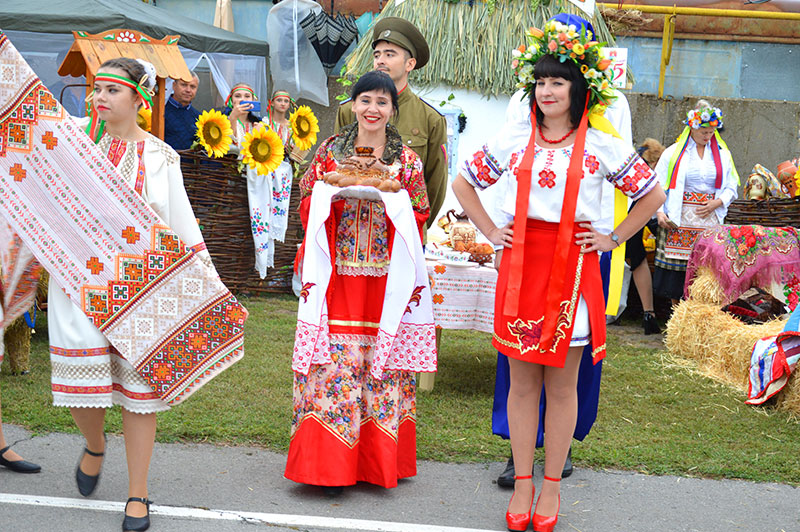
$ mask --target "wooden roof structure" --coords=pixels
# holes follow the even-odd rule
[[[153,99],[151,134],[163,139],[164,129],[165,81],[167,77],[176,80],[192,81],[192,75],[178,47],[179,35],[169,35],[162,39],[155,39],[139,31],[123,29],[113,29],[97,34],[91,34],[80,31],[73,31],[74,41],[58,70],[59,75],[76,77],[85,76],[87,84],[87,96],[92,92],[95,76],[100,65],[108,59],[123,57],[145,60],[153,64],[157,74],[157,91]]]

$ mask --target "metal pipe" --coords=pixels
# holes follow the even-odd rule
[[[709,8],[697,8],[639,5],[624,5],[620,7],[618,4],[610,3],[599,3],[603,8],[610,9],[637,10],[644,13],[663,14],[667,15],[671,14],[721,17],[744,18],[766,19],[789,20],[800,20],[800,13],[791,13],[768,11],[755,11]]]

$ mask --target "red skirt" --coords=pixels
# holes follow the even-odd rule
[[[605,356],[605,303],[599,266],[599,255],[595,252],[581,254],[579,246],[575,244],[575,233],[586,231],[576,223],[570,241],[561,245],[570,245],[567,266],[564,272],[551,272],[557,242],[558,224],[528,218],[526,232],[524,254],[524,270],[520,294],[519,315],[509,316],[503,313],[510,266],[511,253],[503,253],[496,288],[493,346],[500,352],[510,357],[528,362],[558,367],[564,366],[572,335],[579,296],[583,296],[588,308],[594,360],[595,364]],[[545,351],[539,348],[547,289],[552,275],[564,275],[566,279],[562,295],[555,336],[551,349]]]

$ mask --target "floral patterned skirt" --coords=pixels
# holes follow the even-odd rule
[[[374,379],[370,373],[374,344],[371,338],[346,335],[331,336],[332,364],[311,366],[308,375],[294,373],[292,435],[285,477],[296,482],[325,486],[348,486],[363,481],[389,488],[397,486],[397,480],[416,475],[416,385],[414,373],[406,371],[386,371],[382,380]]]

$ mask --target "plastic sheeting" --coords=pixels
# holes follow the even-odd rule
[[[311,0],[284,0],[270,10],[267,20],[267,36],[270,52],[270,68],[275,90],[287,90],[295,99],[304,98],[326,106],[328,105],[327,77],[321,62],[313,47],[299,25],[300,21],[310,13],[320,11],[322,6]]]
[[[213,80],[221,99],[225,100],[232,86],[239,83],[245,83],[253,87],[260,101],[267,101],[269,95],[267,83],[266,58],[261,56],[255,56],[224,53],[203,53],[178,46],[190,70],[194,70],[204,59],[207,63]],[[168,80],[166,90],[167,94],[171,94],[171,80]]]

